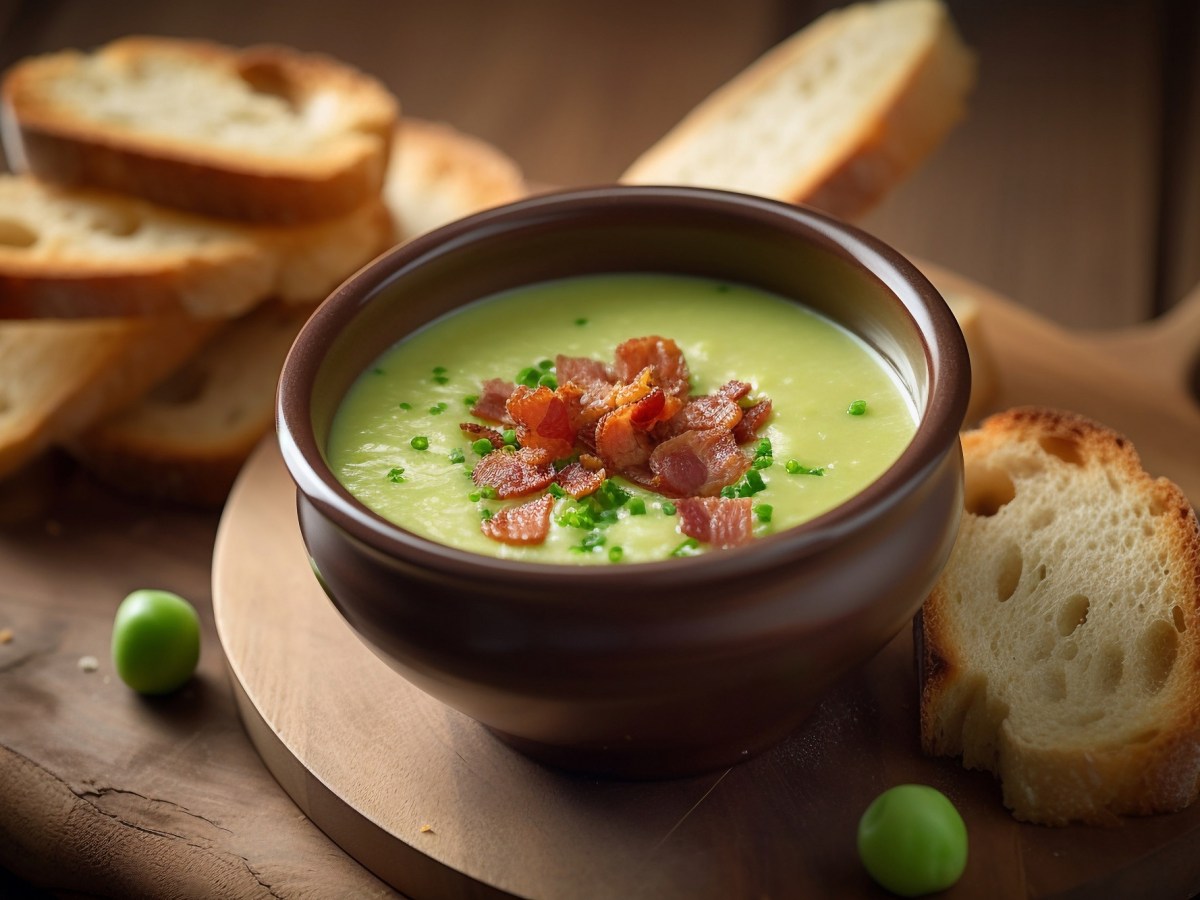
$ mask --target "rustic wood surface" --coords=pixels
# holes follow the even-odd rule
[[[64,459],[52,457],[0,488],[0,636],[0,771],[0,895],[37,888],[69,896],[394,896],[394,892],[325,837],[275,782],[243,731],[212,615],[210,577],[218,514],[128,500],[95,485]],[[1194,376],[1199,323],[1193,303],[1169,322],[1079,344],[1046,321],[1081,329],[1136,325],[1173,306],[1200,278],[1200,8],[1193,0],[949,2],[981,65],[970,116],[923,168],[863,223],[897,247],[984,283],[1014,301],[989,320],[1014,399],[1030,389],[1069,400],[1147,443],[1150,468],[1176,475],[1197,501],[1191,409],[1179,385]],[[253,4],[234,0],[120,0],[0,0],[0,68],[29,53],[92,45],[133,32],[209,37],[233,43],[275,41],[332,53],[384,79],[413,115],[448,121],[505,149],[539,183],[571,185],[609,181],[706,93],[825,7],[829,0],[708,2],[611,0],[429,3],[358,0]],[[107,657],[112,614],[125,592],[148,584],[176,590],[198,603],[206,640],[198,677],[168,701],[142,701],[117,682]],[[1141,830],[1162,832],[1161,867],[1185,877],[1197,847],[1172,841],[1179,823],[1163,819]],[[995,889],[1021,885],[1020,874],[993,869]],[[1082,372],[1094,373],[1086,394],[1061,387]],[[1171,400],[1159,414],[1133,401],[1144,394]],[[318,790],[314,815],[340,813]],[[1043,340],[1002,344],[1013,328]],[[1116,831],[1099,835],[1102,848],[1122,843]],[[1036,852],[1042,833],[1020,838]],[[1055,885],[1025,883],[1027,890],[1046,893]],[[1181,896],[1196,883],[1163,886]],[[98,661],[95,672],[79,667],[89,655]],[[794,886],[782,884],[770,896],[788,896]]]

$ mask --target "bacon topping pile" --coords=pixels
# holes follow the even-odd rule
[[[745,475],[753,460],[740,447],[754,440],[771,413],[771,401],[765,397],[748,406],[741,405],[753,386],[732,380],[710,395],[690,397],[690,374],[682,351],[674,341],[657,335],[627,340],[616,348],[612,365],[588,358],[557,356],[555,363],[556,387],[529,387],[494,378],[484,383],[471,412],[476,417],[514,430],[520,450],[504,447],[502,432],[486,425],[462,423],[462,430],[470,439],[487,438],[494,448],[478,462],[471,476],[478,487],[490,487],[500,499],[529,496],[554,485],[576,499],[595,493],[609,475],[620,475],[641,486],[675,499],[683,533],[722,548],[745,543],[753,537],[750,500],[718,496]],[[503,509],[481,524],[485,535],[508,544],[536,544],[546,540],[554,497],[547,493],[534,501]],[[556,472],[554,462],[578,455],[578,459]]]

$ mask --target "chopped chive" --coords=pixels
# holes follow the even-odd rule
[[[471,445],[472,450],[478,455],[483,456],[491,452],[494,448],[492,442],[484,437],[473,442]]]
[[[581,549],[590,550],[602,546],[606,541],[605,535],[599,531],[593,530],[584,536],[580,543]]]
[[[793,458],[788,460],[784,467],[789,474],[798,474],[818,476],[823,476],[824,472],[824,467],[809,467],[802,464],[797,460]]]
[[[610,479],[605,479],[593,496],[596,502],[604,509],[612,509],[624,505],[632,495]]]
[[[752,462],[752,467],[759,470],[767,468],[773,465],[773,457],[769,455],[764,456],[757,456]]]
[[[372,373],[376,375],[381,375],[386,374],[386,370],[383,367],[377,366],[372,369]]]
[[[538,368],[544,371],[548,371],[554,368],[554,362],[549,359],[544,359],[538,362]]]
[[[575,319],[574,324],[577,326],[583,326],[588,323],[588,319],[583,317]]]
[[[517,438],[515,429],[508,428],[502,432],[502,440],[505,445],[515,445],[517,442]]]
[[[617,509],[602,509],[596,516],[597,521],[602,524],[610,524],[618,520],[619,516],[619,513]]]
[[[609,548],[608,554],[608,558],[610,562],[616,563],[620,562],[623,556],[623,548],[619,546],[614,546]]]
[[[664,515],[671,516],[675,515],[677,510],[675,504],[668,501],[666,501],[661,504],[661,509]]]
[[[465,463],[465,454],[461,448],[453,448],[448,455],[449,461],[453,464]]]
[[[772,444],[769,438],[762,438],[756,443],[755,450],[755,458],[761,458],[773,456],[773,451]]]
[[[435,384],[444,385],[449,383],[449,377],[444,375],[434,375],[431,379]]]
[[[552,482],[547,489],[550,494],[556,498],[560,499],[566,497],[567,493],[559,484]]]
[[[537,381],[537,385],[546,387],[552,390],[557,389],[557,380],[554,374],[547,372],[541,374]]]
[[[760,522],[766,523],[771,521],[773,511],[773,507],[768,504],[758,504],[753,507],[753,511]]]
[[[483,485],[480,490],[480,494],[483,499],[495,499],[497,496],[497,492],[495,488],[490,485]]]
[[[428,437],[421,435],[417,435],[411,439],[410,444],[414,449],[421,451],[427,450],[430,444]]]
[[[398,405],[400,409],[407,411],[413,409],[410,403],[404,402],[400,402]]]
[[[479,512],[481,520],[485,521],[491,519],[493,514],[492,511],[486,508],[482,508]]]
[[[720,496],[728,499],[737,498],[737,488],[733,485],[727,485],[721,489]]]
[[[720,283],[716,285],[716,291],[719,293],[728,293],[731,289],[730,285],[724,283]]]
[[[646,511],[645,501],[639,497],[633,497],[627,502],[626,507],[631,515],[644,515]]]
[[[480,491],[476,490],[468,493],[468,500],[473,503],[477,503],[482,499],[482,495]]]
[[[766,485],[762,477],[757,470],[752,468],[748,471],[744,477],[745,484],[748,489],[748,493],[738,495],[745,496],[765,490]]]
[[[515,378],[516,383],[531,388],[535,388],[542,373],[535,368],[530,366],[522,369],[518,372]]]
[[[477,403],[479,399],[477,395],[467,395],[462,398],[463,405],[469,408],[472,407]]]
[[[404,467],[393,467],[387,474],[387,479],[394,483],[400,483],[406,481],[404,474],[405,470]]]
[[[847,410],[848,414],[855,416],[860,416],[864,415],[867,409],[867,401],[860,399],[852,401]]]
[[[443,366],[434,366],[431,372],[435,375],[444,375],[448,370]]]
[[[669,556],[676,558],[693,556],[699,554],[699,541],[694,538],[688,538],[670,552]]]
[[[447,404],[440,402],[429,408],[428,412],[433,415],[439,415],[447,409]]]

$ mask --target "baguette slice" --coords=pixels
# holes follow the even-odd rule
[[[246,457],[271,427],[275,387],[285,356],[312,308],[267,304],[218,332],[203,349],[132,405],[101,421],[67,445],[75,457],[102,480],[150,496],[180,500],[203,506],[220,506]]]
[[[1070,413],[1024,407],[999,413],[962,437],[966,469],[966,511],[951,559],[916,622],[922,745],[927,754],[961,756],[964,766],[990,770],[1000,778],[1004,802],[1018,819],[1050,825],[1113,823],[1121,816],[1177,811],[1192,802],[1200,789],[1200,525],[1184,494],[1169,480],[1149,477],[1129,441],[1098,423]]]
[[[224,500],[241,465],[273,425],[275,384],[286,352],[310,310],[264,307],[225,329],[172,378],[131,407],[106,419],[67,444],[71,453],[98,477],[127,491],[203,506],[219,505]],[[389,210],[405,240],[459,217],[522,195],[525,182],[514,162],[489,145],[444,125],[408,119],[403,122],[404,140],[396,143],[385,192]]]
[[[29,58],[10,68],[0,86],[0,127],[10,167],[51,181],[109,189],[192,212],[247,221],[291,224],[342,216],[380,193],[399,108],[394,96],[377,80],[330,58],[273,46],[236,49],[206,42],[155,37],[129,37],[88,53],[70,50]]]
[[[220,323],[169,317],[73,321],[40,320],[3,323],[0,327],[0,478],[11,475],[47,447],[76,433],[141,396],[147,389],[194,353],[217,329]]]
[[[958,35],[943,5],[937,0],[882,0],[831,11],[767,53],[703,101],[671,131],[633,163],[620,179],[626,183],[695,185],[751,193],[795,203],[807,203],[847,219],[863,214],[936,148],[964,113],[966,96],[974,81],[975,60]]]
[[[62,188],[26,176],[0,175],[0,318],[45,317],[98,317],[187,314],[200,318],[230,318],[241,314],[271,295],[309,305],[325,296],[343,278],[393,241],[388,209],[377,197],[335,220],[297,226],[248,226],[178,212],[109,192]]]
[[[395,142],[384,190],[384,199],[392,213],[395,232],[404,239],[409,239],[477,211],[519,199],[528,192],[523,175],[514,161],[486,142],[457,130],[447,124],[406,117],[402,123],[402,137]]]

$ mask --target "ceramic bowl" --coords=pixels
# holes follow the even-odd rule
[[[969,395],[969,364],[963,336],[943,300],[912,264],[873,237],[815,211],[739,194],[699,189],[631,186],[598,188],[538,196],[459,221],[384,254],[337,289],[302,330],[282,370],[278,407],[279,441],[297,490],[299,522],[315,573],[337,609],[366,645],[419,688],[486,726],[499,738],[549,765],[598,775],[643,778],[687,775],[741,761],[797,728],[832,684],[876,653],[912,619],[949,555],[962,509],[962,465],[958,434]],[[394,526],[365,507],[338,482],[323,454],[332,419],[346,390],[382,351],[434,318],[499,290],[570,275],[632,271],[680,273],[742,282],[806,304],[861,336],[892,365],[920,414],[914,438],[893,465],[860,493],[814,520],[730,550],[653,563],[584,567],[513,562],[464,552]]]

